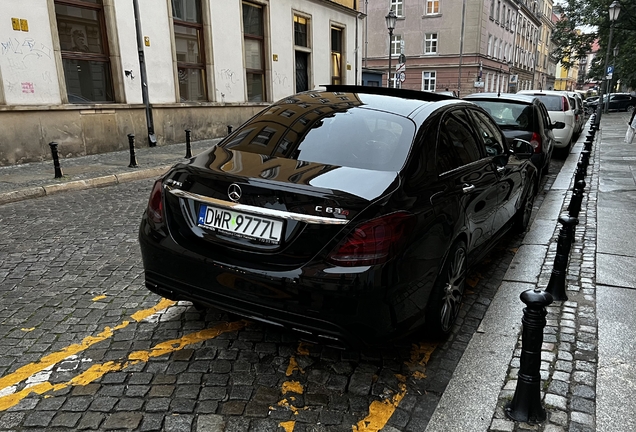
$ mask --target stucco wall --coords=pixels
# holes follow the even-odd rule
[[[135,133],[137,147],[148,147],[144,105],[121,104],[88,106],[81,107],[67,106],[56,109],[0,110],[0,166],[51,159],[49,143],[55,140],[59,145],[58,150],[61,157],[74,157],[125,149],[129,148],[127,134]],[[193,141],[226,135],[228,125],[235,127],[241,124],[265,107],[264,105],[203,106],[184,108],[177,104],[153,108],[154,125],[159,145],[185,142],[185,129],[191,129]]]
[[[49,16],[46,2],[39,0],[22,0],[18,1],[2,1],[0,8],[0,72],[1,83],[3,90],[4,100],[0,100],[0,104],[13,105],[27,105],[60,104],[60,97],[51,31],[49,23]],[[26,20],[28,24],[28,31],[13,30],[11,18]]]

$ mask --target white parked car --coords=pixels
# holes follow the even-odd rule
[[[581,96],[578,92],[572,92],[570,91],[565,93],[567,93],[569,97],[571,102],[575,102],[572,104],[575,108],[575,126],[574,137],[578,138],[584,127],[585,123],[585,113],[583,104],[583,100]]]
[[[576,108],[571,102],[567,92],[561,91],[539,90],[522,90],[517,92],[520,94],[530,94],[540,99],[546,107],[552,123],[557,122],[563,122],[566,126],[562,129],[555,129],[553,132],[555,139],[555,149],[562,149],[566,152],[569,147],[576,130],[576,116],[575,112]]]

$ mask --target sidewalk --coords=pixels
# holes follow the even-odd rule
[[[426,432],[467,431],[511,431],[530,430],[555,432],[566,431],[612,432],[636,430],[636,367],[633,360],[636,355],[636,259],[634,240],[636,228],[636,143],[628,145],[623,142],[629,113],[610,113],[602,116],[601,129],[596,134],[586,178],[586,189],[567,269],[567,300],[549,305],[541,357],[542,402],[547,412],[548,419],[538,426],[512,422],[504,415],[504,407],[511,400],[516,388],[521,349],[520,331],[524,305],[518,297],[524,290],[547,287],[554,265],[557,236],[561,227],[557,221],[559,215],[567,213],[576,167],[590,124],[588,123],[540,208],[479,328],[469,344],[427,427]]]
[[[161,147],[135,149],[138,168],[129,168],[130,160],[129,150],[65,159],[60,157],[60,164],[63,176],[61,179],[55,179],[55,168],[52,160],[11,166],[0,167],[0,205],[16,201],[44,196],[65,191],[107,186],[138,179],[158,177],[176,163],[184,160],[186,149],[185,142]],[[194,155],[210,147],[221,139],[221,138],[191,142],[191,151]]]

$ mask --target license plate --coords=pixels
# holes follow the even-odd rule
[[[202,205],[199,210],[198,225],[205,228],[211,229],[237,237],[251,239],[255,239],[265,243],[276,244],[280,243],[283,223],[282,221],[261,216],[248,214],[241,212],[209,206]]]

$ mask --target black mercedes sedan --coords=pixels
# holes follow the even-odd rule
[[[381,342],[424,328],[432,338],[449,335],[460,310],[467,268],[477,262],[510,227],[523,231],[528,225],[536,190],[536,169],[529,159],[532,154],[531,144],[518,139],[511,148],[493,120],[478,105],[443,95],[417,91],[339,85],[293,95],[269,106],[210,149],[174,167],[154,184],[139,232],[147,289],[164,297],[217,308],[236,315],[296,331],[309,340],[338,345]]]

